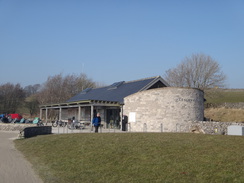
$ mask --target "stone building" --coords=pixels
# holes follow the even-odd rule
[[[78,94],[67,101],[62,103],[56,104],[48,104],[40,106],[40,118],[45,121],[54,120],[50,118],[51,114],[55,114],[57,120],[67,121],[74,117],[79,121],[86,123],[90,123],[93,117],[99,112],[102,119],[102,123],[104,128],[115,128],[119,129],[122,128],[122,118],[123,114],[124,98],[128,96],[142,91],[151,90],[157,88],[166,87],[170,86],[159,76],[137,80],[125,82],[126,81],[117,82],[111,85],[103,87],[97,88],[88,88],[82,91]]]
[[[189,131],[187,124],[190,121],[203,121],[204,115],[204,93],[200,89],[171,87],[159,76],[126,82],[122,81],[105,87],[95,88],[88,88],[84,90],[64,103],[42,105],[40,109],[40,118],[46,121],[50,121],[49,114],[54,112],[59,120],[66,121],[71,118],[75,117],[78,121],[91,124],[92,118],[99,112],[102,119],[103,128],[109,128],[125,130],[133,132],[164,132]]]
[[[123,113],[126,118],[128,118],[128,130],[134,132],[165,132],[188,131],[188,130],[182,128],[188,128],[188,121],[203,121],[204,117],[204,94],[202,90],[190,88],[184,88],[166,87],[156,89],[143,91],[133,94],[129,96],[125,97],[124,102]]]

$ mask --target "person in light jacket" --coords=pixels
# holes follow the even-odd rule
[[[98,129],[101,123],[101,120],[100,113],[96,113],[98,114],[93,118],[93,121],[92,121],[95,128],[95,133],[98,133]]]

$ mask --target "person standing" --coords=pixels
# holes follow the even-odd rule
[[[93,118],[93,124],[95,128],[95,133],[98,133],[98,129],[101,123],[101,120],[100,113],[96,113],[98,114]]]
[[[76,128],[76,121],[74,116],[72,119],[72,125],[71,123],[72,129],[74,129]]]

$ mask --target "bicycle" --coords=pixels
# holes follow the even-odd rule
[[[54,127],[61,126],[59,127],[64,127],[68,124],[67,123],[60,120],[55,120],[57,121],[52,121],[52,126]]]
[[[37,126],[44,126],[44,123],[40,120],[37,124]]]
[[[72,130],[75,129],[84,129],[85,128],[85,124],[77,121],[73,122],[72,122],[68,124],[68,128]]]
[[[44,124],[40,118],[36,117],[32,122],[32,123],[37,125],[38,126],[44,126]]]

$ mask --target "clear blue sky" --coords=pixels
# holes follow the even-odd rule
[[[78,74],[82,72],[95,81],[105,84],[111,84],[118,81],[127,81],[160,75],[163,76],[166,70],[177,66],[185,57],[195,53],[203,53],[209,55],[218,62],[228,78],[226,83],[228,88],[244,88],[244,0],[238,0],[163,0],[34,0],[0,0],[0,62],[1,66],[0,77],[0,85],[9,82],[14,84],[19,83],[23,86],[45,83],[48,76],[53,76],[60,73],[66,74]]]

